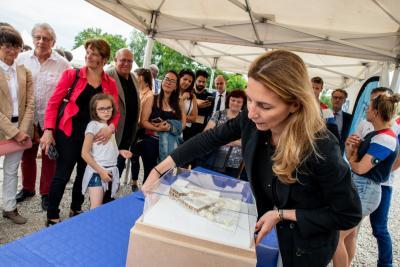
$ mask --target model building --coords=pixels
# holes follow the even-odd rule
[[[225,228],[233,231],[237,222],[242,203],[240,200],[237,200],[220,196],[220,192],[201,188],[183,179],[177,179],[170,187],[169,192],[169,196],[191,211]]]

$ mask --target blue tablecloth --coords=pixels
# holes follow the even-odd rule
[[[137,192],[70,219],[0,247],[0,266],[22,266],[39,266],[43,267],[50,266],[125,266],[130,231],[136,220],[143,212],[144,197],[142,193]],[[275,232],[267,236],[257,248],[258,267],[276,266],[278,252]]]

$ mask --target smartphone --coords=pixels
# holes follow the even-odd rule
[[[150,121],[153,123],[161,123],[163,120],[162,119],[158,117],[159,118],[155,118]]]
[[[206,99],[206,101],[213,102],[215,98],[216,97],[210,96],[209,95]]]
[[[59,155],[57,150],[55,146],[51,144],[49,147],[48,151],[48,155],[49,159],[54,160],[56,160],[57,159]]]

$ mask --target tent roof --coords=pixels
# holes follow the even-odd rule
[[[208,66],[235,72],[245,73],[250,62],[258,55],[270,49],[287,49],[298,53],[310,67],[310,76],[314,73],[332,81],[337,86],[342,85],[350,80],[362,79],[373,70],[378,70],[381,62],[398,62],[400,51],[400,0],[324,0],[280,0],[189,0],[185,1],[173,0],[86,0],[94,5],[121,19],[170,47]]]

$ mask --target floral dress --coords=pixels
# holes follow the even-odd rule
[[[226,164],[226,167],[235,168],[239,168],[240,165],[242,161],[242,157],[241,146],[235,146],[233,147],[225,145],[220,148],[221,149],[227,151],[231,148],[232,148],[232,150]],[[215,122],[216,126],[226,123],[229,119],[227,114],[227,110],[223,110],[221,111],[217,111],[211,116],[210,120]]]

